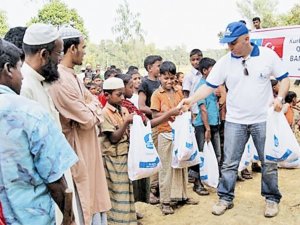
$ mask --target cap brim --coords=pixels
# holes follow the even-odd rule
[[[234,41],[239,37],[222,37],[224,38],[220,39],[220,43],[229,43]]]

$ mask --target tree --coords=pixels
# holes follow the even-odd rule
[[[71,25],[75,27],[75,28],[79,30],[87,37],[87,32],[84,26],[84,22],[75,9],[69,9],[67,5],[59,0],[51,0],[49,3],[45,4],[43,8],[39,11],[37,16],[33,18],[29,21],[28,25],[30,24],[39,22],[51,24],[58,27],[65,24]]]
[[[7,24],[7,19],[5,11],[0,10],[0,37],[3,37],[9,29],[8,22]]]
[[[243,18],[246,18],[249,23],[252,24],[252,18],[258,16],[262,21],[263,27],[265,28],[277,26],[280,24],[280,18],[277,12],[278,0],[238,0],[237,2],[237,6],[239,11]]]
[[[300,23],[300,4],[296,4],[291,10],[290,12],[281,16],[281,21],[282,25],[299,25]]]
[[[116,11],[117,17],[115,18],[116,24],[113,26],[112,31],[117,37],[116,36],[116,41],[117,41],[122,44],[122,43],[127,41],[134,40],[144,41],[144,36],[145,32],[142,28],[141,23],[139,20],[140,14],[131,12],[127,0],[123,0],[123,4],[120,4]]]

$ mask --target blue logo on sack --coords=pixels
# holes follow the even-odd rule
[[[139,168],[153,168],[157,167],[158,163],[159,165],[160,159],[158,157],[154,160],[156,161],[150,162],[140,162],[139,164]]]
[[[274,162],[278,162],[285,161],[292,153],[293,152],[289,149],[285,150],[287,151],[281,156],[283,157],[278,158],[268,155],[266,155],[266,160],[272,161]]]
[[[193,148],[193,143],[190,143],[186,142],[186,148],[191,149]]]
[[[204,157],[200,157],[200,161],[199,166],[201,169],[204,165]]]
[[[279,146],[279,141],[276,135],[274,135],[274,146],[277,147]]]
[[[198,151],[199,150],[196,150],[187,161],[192,161],[196,158]]]
[[[144,139],[146,146],[146,148],[151,149],[155,148],[154,147],[151,133],[148,134],[147,133],[144,137]]]

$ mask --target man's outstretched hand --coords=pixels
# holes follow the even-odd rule
[[[185,112],[189,110],[191,106],[191,99],[189,98],[184,98],[178,105],[177,107],[181,109],[181,112]]]

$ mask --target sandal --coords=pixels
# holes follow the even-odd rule
[[[248,170],[247,168],[241,171],[241,176],[245,179],[252,179],[253,178],[251,174]]]
[[[165,203],[161,204],[161,210],[164,216],[165,215],[174,214],[174,210],[173,209],[170,205],[169,203]]]
[[[183,200],[184,204],[189,205],[196,205],[200,202],[191,198],[186,198],[188,199]]]
[[[158,198],[152,193],[150,193],[150,196],[149,203],[153,205],[159,204],[160,200],[159,202],[159,198]]]

